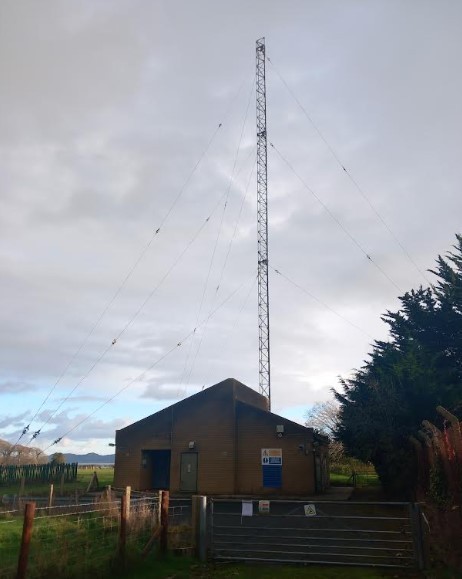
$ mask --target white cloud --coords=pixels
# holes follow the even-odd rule
[[[0,343],[1,395],[7,396],[17,432],[21,432],[25,388],[31,388],[29,418],[59,377],[161,221],[220,121],[224,124],[169,219],[120,294],[59,383],[45,408],[50,411],[88,374],[51,426],[50,439],[60,437],[74,418],[92,411],[91,402],[113,395],[151,365],[195,327],[221,217],[221,207],[133,323],[90,373],[91,367],[156,286],[227,189],[253,73],[255,39],[265,33],[268,53],[355,179],[422,269],[431,267],[437,254],[448,250],[460,225],[462,169],[459,160],[462,130],[459,65],[462,42],[457,26],[462,8],[452,2],[415,4],[335,2],[327,4],[269,1],[218,3],[209,1],[154,3],[143,0],[97,3],[86,1],[64,8],[60,1],[4,3],[0,20],[0,71],[4,88],[0,96],[0,281],[2,296]],[[134,416],[142,415],[148,398],[166,403],[231,375],[258,388],[256,289],[246,298],[256,267],[255,185],[252,181],[218,296],[214,296],[253,159],[254,122],[252,105],[238,164],[239,176],[231,191],[200,318],[205,316],[241,282],[245,286],[203,329],[120,395]],[[270,149],[269,154],[270,258],[273,265],[377,339],[387,335],[379,314],[397,307],[397,291],[368,260]],[[271,274],[271,312],[273,407],[280,412],[325,398],[339,376],[362,364],[371,340],[276,275]],[[268,71],[268,136],[377,263],[405,291],[423,281],[356,190],[269,66]],[[124,409],[114,403],[100,413],[66,442],[66,449],[97,448],[123,418]]]

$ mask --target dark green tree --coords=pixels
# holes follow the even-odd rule
[[[65,462],[65,457],[63,453],[57,452],[53,454],[52,454],[50,458],[50,463],[55,464],[64,464]]]
[[[409,291],[400,298],[401,306],[397,312],[388,312],[382,317],[390,329],[390,340],[375,342],[366,364],[350,378],[341,380],[342,391],[334,393],[340,405],[336,438],[343,443],[347,452],[361,460],[373,463],[386,490],[393,494],[412,496],[415,474],[414,453],[409,443],[409,435],[415,435],[424,419],[437,420],[435,407],[440,404],[460,414],[462,399],[462,236],[458,235],[454,250],[444,258],[439,255],[434,273],[438,280],[433,287]]]

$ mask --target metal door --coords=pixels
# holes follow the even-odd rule
[[[180,479],[180,490],[187,492],[197,492],[197,476],[198,454],[193,452],[185,452],[181,454]]]

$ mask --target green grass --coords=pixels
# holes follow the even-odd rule
[[[79,468],[77,474],[77,480],[65,483],[63,495],[66,496],[72,495],[77,491],[81,494],[85,492],[93,475],[93,470]],[[26,483],[24,491],[24,496],[47,496],[50,489],[50,483]],[[112,485],[114,476],[114,468],[102,468],[96,470],[100,487]],[[0,497],[3,495],[20,495],[20,484],[4,486],[0,484]],[[54,492],[56,496],[60,496],[60,481],[54,481]]]
[[[186,579],[190,578],[213,579],[300,579],[379,579],[396,577],[409,579],[423,577],[419,573],[396,570],[391,572],[378,569],[332,566],[249,565],[243,564],[239,565],[231,564],[201,565],[192,559],[170,557],[162,561],[153,559],[131,570],[125,574],[117,575],[119,577],[126,577],[132,579],[147,579],[153,577],[161,579]]]
[[[360,487],[375,486],[380,486],[380,482],[376,474],[366,474],[358,473],[356,476],[356,486]],[[351,473],[349,474],[330,472],[330,482],[332,486],[351,486],[353,485]]]
[[[78,516],[41,518],[34,519],[30,555],[30,560],[36,567],[45,568],[51,564],[55,569],[65,563],[67,559],[75,557],[77,553],[85,553],[87,559],[91,559],[92,550],[95,546],[99,549],[105,548],[109,554],[109,558],[116,552],[117,540],[117,528],[114,524],[111,529],[101,518],[90,515],[81,516],[78,525],[76,521]],[[8,520],[4,518],[0,520],[0,568],[15,566],[17,562],[22,532],[23,522],[22,515]]]
[[[351,486],[351,477],[350,475],[335,473],[330,472],[330,481],[331,485],[336,486]]]
[[[101,548],[108,547],[107,540],[111,545],[107,550],[112,557],[117,543],[117,536],[107,532],[101,533],[100,524],[89,521],[74,533],[74,524],[62,519],[52,519],[53,526],[45,519],[34,520],[33,535],[33,541],[31,547],[31,557],[39,558],[39,551],[34,555],[34,545],[42,544],[49,547],[48,560],[40,563],[42,567],[53,560],[53,551],[58,547],[63,550],[66,546],[68,554],[75,554],[75,552],[84,552],[91,558],[93,543]],[[8,506],[2,509],[0,503],[0,569],[16,566],[23,524],[22,516],[12,518],[1,514],[1,510],[7,510]],[[77,480],[64,485],[64,496],[73,496],[77,490],[81,495],[85,492],[93,474],[93,470],[78,469]],[[50,488],[49,484],[42,483],[34,484],[26,484],[25,491],[25,496],[47,496]],[[112,484],[114,472],[112,468],[97,469],[100,488]],[[6,487],[0,486],[0,495],[19,495],[19,487],[15,485]],[[60,486],[58,482],[55,486],[55,495],[60,496]],[[72,538],[66,544],[63,541],[64,537]],[[87,536],[91,539],[92,543],[87,540]]]
[[[114,474],[114,467],[103,467],[105,468],[97,469],[96,471],[100,487],[104,487],[113,484]],[[77,480],[78,484],[80,484],[86,489],[93,475],[94,470],[88,469],[78,469]]]
[[[8,522],[0,521],[0,569],[5,568],[12,567],[17,564],[20,543],[22,534],[23,520],[20,518]]]
[[[99,578],[111,576],[117,566],[119,531],[119,518],[118,511],[104,504],[97,512],[50,515],[46,516],[41,512],[34,518],[29,556],[29,566],[28,579],[55,577],[73,579],[86,577]],[[13,570],[17,564],[22,531],[23,520],[22,516],[11,517],[3,516],[0,520],[0,576],[4,570]],[[139,562],[141,551],[151,535],[152,514],[148,511],[138,515],[127,538],[127,561]]]

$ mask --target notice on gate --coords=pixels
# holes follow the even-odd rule
[[[242,501],[242,508],[241,515],[242,517],[247,516],[253,516],[253,501]]]
[[[316,516],[316,508],[314,504],[307,504],[305,505],[304,506],[304,510],[305,516]]]
[[[269,514],[270,512],[270,501],[268,500],[260,500],[259,503],[259,513],[262,514]]]
[[[261,464],[264,466],[271,465],[278,466],[282,466],[282,449],[278,449],[263,448],[261,451]]]

